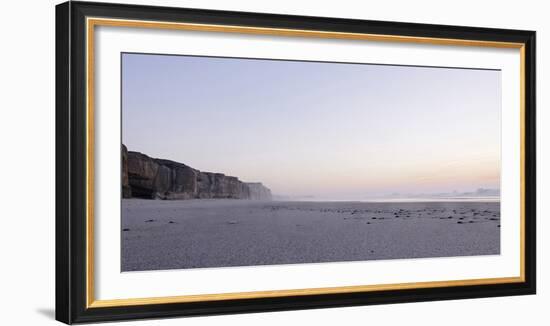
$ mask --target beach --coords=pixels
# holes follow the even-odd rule
[[[417,258],[489,255],[500,254],[500,202],[353,202],[267,201],[224,199],[162,200],[122,199],[122,250],[121,255],[122,271],[136,271],[243,266]]]

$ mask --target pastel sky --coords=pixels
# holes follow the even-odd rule
[[[122,140],[129,150],[139,151],[153,157],[175,160],[202,171],[219,172],[250,182],[262,182],[276,194],[290,196],[312,196],[335,199],[368,198],[394,193],[420,193],[470,191],[479,188],[500,188],[500,141],[501,71],[464,69],[224,58],[123,53],[122,60]]]

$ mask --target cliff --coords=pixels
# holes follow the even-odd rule
[[[261,183],[245,183],[248,187],[249,195],[249,199],[258,200],[264,200],[267,198],[272,199],[272,195],[270,189],[266,187]]]
[[[203,172],[192,168],[184,164],[168,160],[152,158],[139,152],[127,151],[126,147],[122,144],[122,192],[123,198],[140,197],[138,198],[165,199],[221,198],[240,199],[271,200],[271,191],[260,183],[244,183],[237,178],[219,173]]]
[[[128,159],[128,153],[127,149],[125,145],[122,145],[122,197],[124,198],[128,198],[132,197],[131,189],[129,184],[128,171],[128,167],[127,163]]]

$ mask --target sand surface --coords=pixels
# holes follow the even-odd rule
[[[122,203],[122,271],[130,271],[282,264],[372,260],[383,259],[438,257],[480,255],[500,254],[500,204],[496,202],[370,203],[362,202],[271,202],[236,200],[188,200],[172,201],[124,199]]]

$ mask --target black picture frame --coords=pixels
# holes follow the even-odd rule
[[[530,31],[375,21],[205,10],[71,1],[56,5],[56,319],[67,324],[149,318],[257,312],[440,300],[532,294],[536,293],[536,209],[535,82],[535,31]],[[339,293],[229,300],[100,307],[89,307],[87,288],[87,229],[86,164],[87,160],[86,141],[86,17],[107,17],[119,19],[147,20],[204,24],[231,25],[272,28],[404,36],[447,39],[522,43],[524,47],[524,84],[525,88],[524,105],[524,181],[525,187],[524,218],[524,281],[502,284],[489,284],[344,293]]]

